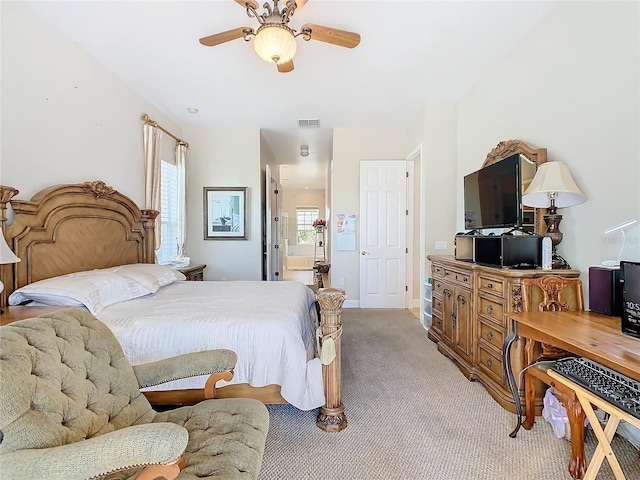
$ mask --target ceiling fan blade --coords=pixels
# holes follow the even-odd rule
[[[309,0],[295,0],[296,5],[296,12],[300,11],[305,6],[308,1]],[[239,0],[235,0],[237,1]]]
[[[247,3],[252,5],[254,9],[258,9],[259,7],[259,5],[257,1],[255,0],[235,0],[236,2],[237,3],[246,8],[246,5]]]
[[[361,38],[359,34],[333,28],[312,24],[306,24],[302,26],[301,31],[304,35],[305,31],[308,31],[311,39],[349,48],[355,48],[360,42]]]
[[[223,32],[205,37],[199,39],[199,41],[202,45],[209,46],[214,46],[233,40],[244,37],[248,33],[253,33],[253,29],[246,27],[242,27]]]
[[[289,61],[281,64],[277,64],[277,68],[280,73],[286,73],[290,72],[294,70],[294,68],[293,59]]]

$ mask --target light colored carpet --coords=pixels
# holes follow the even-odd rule
[[[515,416],[501,408],[478,382],[469,382],[451,361],[439,354],[414,315],[404,310],[368,310],[346,309],[343,313],[343,399],[349,427],[338,433],[325,433],[315,426],[316,411],[303,412],[287,405],[269,405],[271,422],[260,480],[331,480],[418,479],[441,480],[572,480],[567,469],[571,442],[555,437],[550,426],[540,416],[532,431],[521,430],[515,440],[507,436],[514,426]],[[640,463],[638,453],[628,441],[616,437],[613,445],[628,480],[640,478]],[[594,452],[595,436],[590,430],[587,435],[587,459]],[[605,464],[597,480],[614,479],[611,469]]]

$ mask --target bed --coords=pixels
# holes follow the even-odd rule
[[[22,262],[2,267],[2,279],[5,285],[2,302],[5,306],[11,293],[54,280],[57,287],[59,278],[83,276],[96,278],[96,269],[119,285],[117,277],[124,275],[135,289],[148,289],[147,293],[123,294],[112,302],[99,301],[97,306],[82,298],[80,303],[109,326],[121,343],[132,364],[136,364],[207,348],[230,348],[238,353],[239,360],[233,378],[216,389],[216,397],[245,396],[259,399],[267,403],[288,403],[305,410],[321,406],[317,425],[328,431],[339,431],[347,425],[341,400],[340,371],[340,312],[345,296],[342,290],[320,289],[317,294],[298,282],[187,282],[175,271],[176,279],[163,284],[159,279],[170,269],[153,264],[154,254],[153,236],[157,211],[139,209],[134,202],[103,182],[94,182],[54,186],[43,190],[27,201],[12,199],[19,192],[12,187],[0,186],[0,220],[5,226],[6,206],[10,200],[16,220],[4,229],[7,242]],[[181,383],[172,382],[145,394],[156,404],[182,404],[200,401],[205,378],[196,377]],[[316,320],[314,306],[317,298],[320,308],[320,344],[328,339],[336,354],[334,360],[323,365],[316,356]],[[164,269],[150,285],[142,273],[123,275],[122,271],[144,270]],[[26,300],[15,293],[11,298],[14,304]],[[121,286],[109,286],[115,292]]]

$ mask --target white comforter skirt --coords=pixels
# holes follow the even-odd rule
[[[159,360],[184,353],[220,348],[232,349],[237,353],[238,361],[232,382],[219,381],[218,386],[237,383],[247,383],[255,387],[277,384],[281,386],[281,395],[292,405],[302,410],[310,410],[324,404],[321,362],[315,355],[315,334],[316,320],[313,292],[301,283],[292,281],[272,282],[246,281],[224,282],[192,282],[180,281],[162,288],[157,293],[109,306],[98,317],[111,328],[133,365]],[[203,387],[207,377],[199,376],[156,386],[152,390],[166,390]]]

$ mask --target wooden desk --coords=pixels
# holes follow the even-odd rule
[[[634,379],[640,381],[640,340],[622,333],[621,328],[621,319],[590,312],[524,312],[522,313],[507,313],[513,324],[512,332],[505,340],[503,348],[505,374],[509,383],[518,415],[518,424],[510,436],[515,437],[522,423],[522,410],[519,391],[514,379],[511,367],[510,347],[517,337],[524,337],[527,342],[537,341],[547,343],[595,361]],[[572,431],[572,456],[568,470],[574,478],[582,478],[586,468],[584,457],[584,437]],[[572,425],[580,423],[570,417],[578,413],[573,409],[566,409]]]

